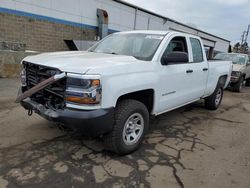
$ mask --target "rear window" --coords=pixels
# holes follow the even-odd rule
[[[218,54],[213,58],[216,59],[221,60],[232,61],[234,65],[235,64],[244,65],[246,62],[247,55],[241,54],[236,54],[224,53],[220,53]]]

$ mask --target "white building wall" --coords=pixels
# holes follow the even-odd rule
[[[134,30],[135,18],[136,16],[136,24],[135,29],[168,30],[168,29],[173,30],[186,32],[191,34],[198,35],[204,39],[209,39],[204,41],[207,46],[213,47],[215,42],[215,50],[220,51],[227,51],[228,49],[229,42],[191,28],[151,14],[145,12],[129,6],[110,0],[0,0],[0,7],[33,14],[44,16],[76,23],[80,25],[87,25],[97,27],[96,9],[99,8],[103,9],[107,11],[109,15],[109,29],[116,31]]]
[[[219,38],[216,42],[215,46],[215,50],[220,52],[224,52],[226,50],[227,53],[230,43],[229,42],[227,43],[224,41],[220,39]]]

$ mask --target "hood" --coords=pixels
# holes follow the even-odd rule
[[[245,65],[233,64],[233,71],[241,71],[244,66]]]
[[[70,72],[82,74],[86,73],[89,70],[97,68],[108,68],[106,67],[121,65],[130,64],[139,60],[131,56],[118,55],[99,53],[90,52],[82,51],[70,52],[68,51],[66,52],[45,53],[41,54],[32,56],[25,57],[23,61],[24,61],[50,67],[57,68],[64,72]]]

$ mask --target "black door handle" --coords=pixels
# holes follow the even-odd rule
[[[208,68],[203,68],[203,71],[208,71]]]
[[[185,72],[187,73],[193,73],[193,70],[190,69]]]

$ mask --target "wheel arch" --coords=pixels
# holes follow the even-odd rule
[[[243,72],[242,76],[244,79],[245,81],[246,77],[246,74],[244,73]]]
[[[223,86],[221,87],[225,88],[227,87],[226,83],[228,78],[228,75],[223,75],[219,77],[218,81],[217,86]],[[215,89],[216,89],[216,88],[215,87]]]
[[[154,107],[155,93],[154,89],[146,89],[144,90],[143,90],[127,93],[120,96],[118,98],[116,102],[116,106],[121,101],[127,99],[133,99],[139,101],[144,104],[147,108],[149,113],[151,114],[153,110]]]

